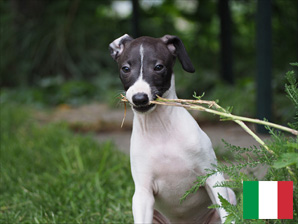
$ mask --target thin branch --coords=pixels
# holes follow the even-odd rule
[[[149,103],[170,106],[176,106],[183,107],[190,110],[196,110],[203,111],[209,113],[214,114],[230,119],[238,124],[270,153],[274,154],[274,152],[268,148],[266,144],[250,129],[247,126],[244,122],[256,123],[257,124],[265,125],[285,131],[298,136],[298,131],[287,127],[272,123],[267,121],[263,121],[258,119],[254,119],[240,116],[234,115],[229,112],[220,106],[214,101],[198,100],[173,99],[167,99],[159,97],[156,101],[152,101]],[[125,96],[121,95],[123,103],[128,101]],[[207,108],[199,104],[208,105],[208,108]]]
[[[274,152],[268,148],[266,144],[250,129],[247,126],[244,122],[256,123],[257,124],[265,125],[285,131],[290,133],[294,135],[298,135],[298,131],[287,127],[272,123],[267,121],[263,121],[258,119],[254,119],[240,116],[234,115],[229,112],[220,106],[214,101],[198,100],[171,99],[167,99],[159,97],[156,101],[152,101],[149,103],[170,106],[176,106],[183,107],[190,110],[196,110],[203,111],[209,113],[218,115],[229,119],[235,122],[239,125],[250,135],[259,143],[270,153],[274,154]],[[123,103],[128,101],[125,96],[121,95]],[[200,105],[201,104],[208,105],[208,108]]]
[[[157,101],[151,101],[151,103],[164,105],[175,106],[179,106],[195,110],[203,111],[221,116],[228,118],[235,121],[236,120],[259,124],[272,127],[278,129],[288,132],[294,135],[298,135],[298,131],[284,126],[273,123],[270,122],[257,119],[250,118],[234,115],[230,113],[223,108],[218,105],[215,101],[195,100],[189,100],[171,99],[167,99],[159,97]],[[205,104],[209,105],[209,109],[202,106],[196,105],[199,104]],[[168,102],[175,103],[175,105],[171,104],[168,104]],[[210,109],[211,107],[215,107],[216,110]],[[217,111],[220,110],[222,111]]]
[[[183,107],[190,110],[196,110],[218,115],[229,119],[235,122],[239,125],[271,154],[276,154],[271,150],[270,150],[263,140],[262,140],[243,122],[249,122],[268,126],[285,131],[297,136],[298,135],[298,131],[290,128],[273,123],[266,121],[239,116],[231,114],[231,113],[220,106],[214,101],[196,100],[174,99],[166,99],[158,96],[158,99],[154,101],[150,101],[151,104],[156,104],[170,106],[176,106]],[[287,169],[290,175],[296,180],[296,178],[292,170],[287,165]],[[121,100],[129,103],[125,96],[121,95],[122,99]],[[208,105],[208,108],[207,108],[199,104]]]

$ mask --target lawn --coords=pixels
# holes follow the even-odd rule
[[[1,127],[0,138],[1,144],[0,151],[1,155],[0,218],[0,223],[132,223],[131,200],[133,193],[133,182],[131,176],[128,156],[116,150],[111,142],[100,145],[89,136],[83,137],[70,132],[65,124],[51,124],[41,125],[34,118],[32,110],[16,105],[1,103]]]

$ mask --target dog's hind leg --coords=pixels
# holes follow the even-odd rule
[[[228,188],[224,187],[213,187],[217,184],[218,184],[222,183],[225,180],[223,176],[223,175],[219,173],[209,177],[206,181],[205,187],[211,200],[213,204],[216,204],[221,205],[218,195],[219,194],[224,198],[230,202],[233,201],[235,201],[235,199],[230,200],[230,194],[233,198],[234,195],[229,192]],[[225,219],[225,218],[228,214],[227,213],[224,209],[220,208],[216,210],[218,211],[222,223],[224,223]],[[232,191],[231,188],[230,191]]]
[[[156,210],[154,210],[153,220],[153,224],[170,224],[169,220],[163,215],[159,212]]]
[[[233,190],[229,188],[227,188],[229,197],[229,201],[232,205],[236,205],[237,203],[236,196]]]
[[[206,224],[219,224],[221,223],[219,214],[218,213],[215,209],[211,209],[209,214],[208,215],[207,219],[202,223]]]

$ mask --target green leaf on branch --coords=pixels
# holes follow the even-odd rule
[[[214,209],[221,208],[221,206],[217,204],[213,204],[209,206],[208,205],[208,209]]]
[[[298,68],[298,62],[294,62],[296,63],[290,63],[290,65],[295,66],[297,66]]]
[[[292,127],[292,128],[297,130],[298,128],[298,87],[297,89],[298,83],[296,79],[295,72],[293,71],[288,71],[286,74],[286,79],[288,80],[289,84],[285,84],[285,92],[286,92],[288,97],[293,103],[296,111],[296,115],[294,119],[297,120],[293,123],[289,125]],[[291,65],[296,66],[298,66],[298,63],[291,63]]]
[[[201,96],[198,96],[196,92],[194,92],[193,96],[196,100],[200,100],[204,97],[205,93],[204,91]]]
[[[273,168],[278,169],[283,168],[287,166],[294,165],[298,166],[298,153],[294,153],[294,152],[292,153],[286,153],[282,154],[280,158],[273,164]]]

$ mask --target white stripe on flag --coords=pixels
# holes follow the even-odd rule
[[[259,219],[277,219],[277,212],[278,208],[277,199],[278,198],[277,181],[260,181],[259,184]]]

